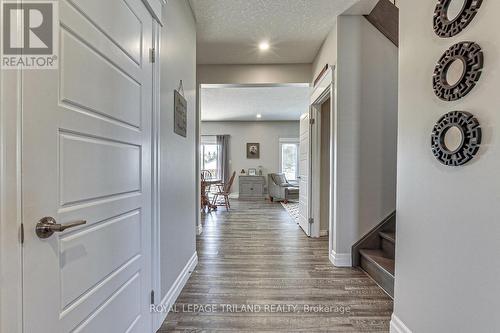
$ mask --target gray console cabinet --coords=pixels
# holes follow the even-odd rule
[[[246,200],[257,200],[261,199],[265,197],[265,184],[266,184],[264,176],[247,176],[239,175],[239,199]]]

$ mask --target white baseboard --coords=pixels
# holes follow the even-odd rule
[[[197,235],[201,235],[203,230],[202,224],[200,222],[196,228],[196,231]]]
[[[162,299],[160,304],[163,309],[169,309],[176,301],[183,288],[187,282],[191,274],[196,266],[198,262],[197,252],[195,251],[193,255],[187,263],[163,299]],[[168,310],[164,312],[158,312],[158,318],[156,327],[157,331],[161,326],[165,320],[168,314]]]
[[[239,192],[232,192],[234,193],[230,193],[229,198],[232,199],[238,199],[239,197]]]
[[[352,260],[351,253],[336,253],[336,252],[332,250],[329,256],[330,261],[332,262],[334,266],[339,267],[352,267]]]
[[[326,230],[320,230],[320,237],[325,236],[329,235],[328,234],[328,229],[324,229]]]
[[[393,312],[391,319],[390,326],[390,333],[412,333],[412,332]]]

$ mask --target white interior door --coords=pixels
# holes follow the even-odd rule
[[[310,181],[309,177],[310,169],[310,117],[309,113],[308,113],[301,116],[300,123],[300,137],[299,160],[299,225],[308,236],[310,236],[310,228],[309,219],[310,215],[309,210]]]
[[[151,239],[151,155],[152,69],[149,59],[149,49],[152,44],[152,18],[141,0],[60,0],[59,4],[60,18],[60,61],[58,70],[27,70],[23,72],[22,212],[25,234],[23,265],[24,292],[23,297],[24,332],[52,333],[65,332],[110,333],[115,332],[151,332],[151,316],[149,312]],[[41,239],[35,232],[37,221],[46,216],[53,217],[61,226],[84,219],[87,223]]]

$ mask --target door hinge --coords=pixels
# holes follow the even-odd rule
[[[309,224],[313,224],[314,222],[314,218],[309,218],[309,222],[308,220]]]
[[[20,228],[20,240],[21,244],[24,244],[24,225],[25,224],[21,223]]]
[[[309,124],[311,125],[315,124],[315,120],[316,119],[312,118],[309,120]]]
[[[151,290],[150,300],[150,304],[155,304],[154,301],[154,290]]]
[[[151,48],[150,51],[150,61],[151,63],[155,63],[156,58],[155,49],[156,48]]]

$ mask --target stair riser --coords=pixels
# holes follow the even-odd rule
[[[395,244],[392,242],[386,239],[382,238],[381,241],[381,246],[382,250],[389,258],[394,259],[395,257]]]
[[[364,271],[373,279],[393,298],[394,292],[394,277],[381,268],[377,265],[368,260],[362,256],[361,259],[361,266]]]

